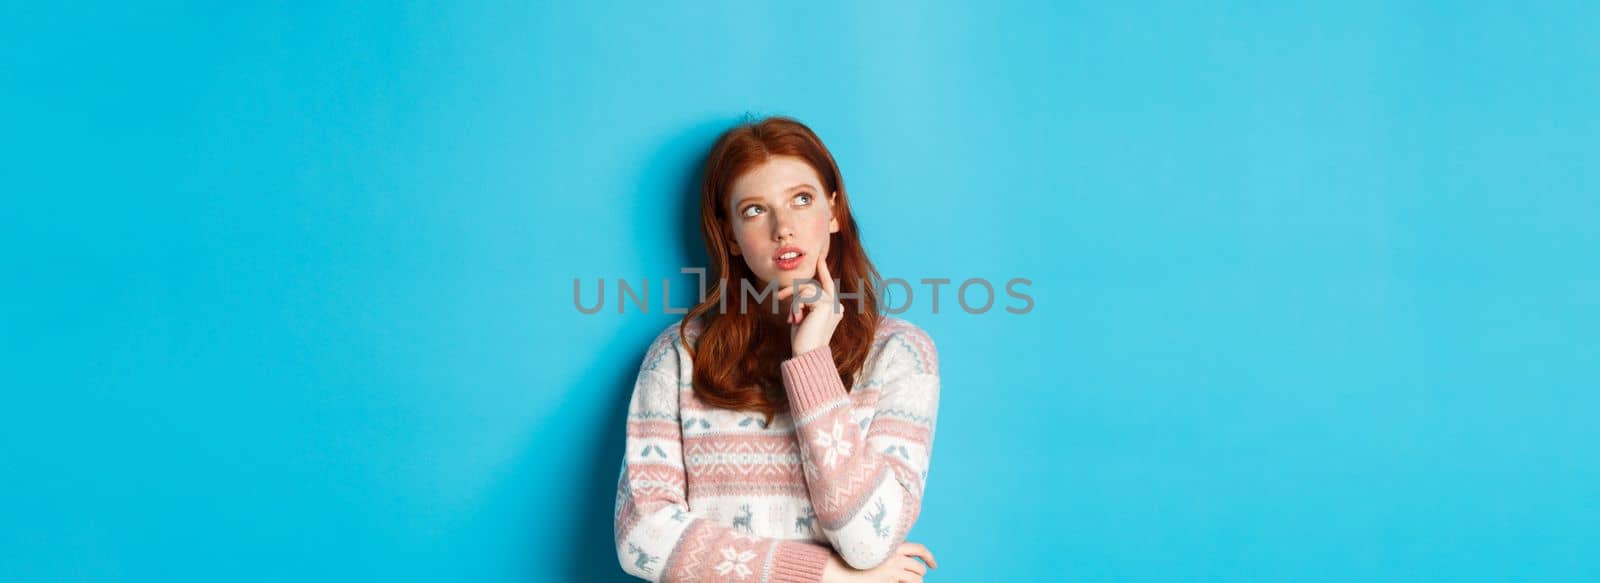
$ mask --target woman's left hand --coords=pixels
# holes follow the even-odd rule
[[[836,287],[827,266],[828,246],[826,242],[817,263],[817,278],[820,282],[805,282],[782,289],[776,294],[779,301],[792,296],[798,298],[791,305],[788,321],[791,326],[791,343],[793,355],[799,355],[822,346],[827,346],[838,324],[842,320],[845,307],[835,301]]]

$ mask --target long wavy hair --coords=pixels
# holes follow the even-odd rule
[[[729,188],[740,177],[775,156],[794,156],[807,162],[822,180],[825,193],[838,192],[832,208],[841,228],[831,235],[827,260],[831,275],[840,281],[837,290],[844,314],[828,344],[846,390],[852,390],[855,375],[864,367],[879,321],[881,277],[870,261],[861,242],[840,170],[830,152],[812,130],[795,119],[779,116],[741,123],[722,134],[712,147],[705,163],[701,188],[701,230],[710,261],[708,298],[688,311],[679,327],[679,338],[692,355],[693,389],[698,398],[718,408],[762,412],[770,425],[775,414],[790,410],[781,378],[780,363],[792,356],[788,325],[779,318],[766,318],[758,308],[745,314],[739,296],[746,281],[753,290],[762,286],[741,257],[732,254],[728,241],[732,238]],[[703,326],[696,346],[689,345],[686,327],[698,317]]]

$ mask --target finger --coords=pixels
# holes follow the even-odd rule
[[[813,279],[806,279],[795,284],[797,302],[804,304],[813,304],[818,303],[821,298],[826,292],[819,286],[820,282]]]
[[[843,310],[843,306],[835,300],[835,296],[831,293],[825,292],[817,300],[818,305],[826,306],[832,314],[840,314]]]
[[[896,550],[901,555],[920,557],[930,566],[936,569],[938,565],[931,552],[923,545],[916,543],[904,543]]]
[[[802,301],[811,294],[811,289],[815,287],[816,282],[810,279],[800,278],[792,281],[786,286],[780,287],[778,293],[778,297],[783,298],[792,296]]]
[[[928,567],[920,561],[914,558],[908,557],[904,557],[902,560],[902,569],[915,574],[922,577],[926,572]]]
[[[833,279],[827,265],[828,249],[829,245],[826,241],[818,262],[818,275],[821,280],[820,284],[822,289],[830,294],[834,292],[834,288]]]
[[[790,303],[789,312],[787,315],[787,321],[792,325],[797,325],[803,322],[805,317],[805,312],[808,308],[801,295],[796,295],[796,299]]]

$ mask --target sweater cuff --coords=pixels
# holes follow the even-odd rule
[[[794,541],[780,541],[775,555],[770,579],[771,583],[820,583],[824,568],[832,553],[828,548],[814,544]]]
[[[782,362],[780,366],[783,380],[797,417],[848,396],[833,359],[830,345],[825,345],[813,349]]]

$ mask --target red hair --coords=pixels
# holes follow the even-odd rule
[[[820,177],[825,193],[837,193],[832,208],[840,230],[830,235],[827,260],[830,273],[840,281],[837,290],[844,314],[828,344],[846,390],[852,389],[854,377],[863,367],[880,320],[878,291],[881,278],[867,256],[850,209],[842,175],[832,155],[812,130],[793,118],[771,117],[735,126],[721,135],[711,149],[705,164],[701,188],[701,230],[710,261],[709,296],[687,313],[679,327],[679,338],[692,356],[693,390],[700,399],[719,408],[762,412],[770,425],[774,414],[788,410],[787,394],[781,382],[780,363],[792,356],[788,324],[777,318],[766,318],[758,308],[745,313],[739,308],[745,280],[753,290],[762,286],[742,258],[733,255],[728,242],[732,236],[729,190],[735,180],[775,156],[792,156],[805,160]],[[690,347],[686,334],[687,326],[698,317],[703,325],[696,346]],[[844,298],[844,294],[860,294],[859,298]]]

